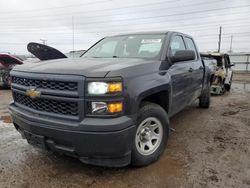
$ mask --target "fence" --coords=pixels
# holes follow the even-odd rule
[[[236,65],[233,68],[233,70],[243,72],[250,72],[250,53],[240,53],[238,54],[230,54],[230,59],[232,64],[233,63]]]

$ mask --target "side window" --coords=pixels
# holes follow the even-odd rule
[[[185,39],[188,51],[189,50],[193,50],[195,52],[195,56],[197,59],[197,51],[194,43],[192,39],[188,37],[185,37]]]
[[[170,51],[171,55],[175,55],[176,51],[183,50],[185,50],[186,49],[184,43],[183,38],[181,36],[177,35],[173,37],[170,43]]]

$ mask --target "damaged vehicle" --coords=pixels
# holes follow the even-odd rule
[[[211,94],[217,95],[221,95],[225,93],[225,91],[230,91],[232,82],[233,74],[232,66],[234,66],[235,65],[230,62],[230,58],[228,54],[224,53],[201,53],[201,57],[203,58],[207,58],[216,60],[215,72],[213,77],[212,79],[211,90]]]
[[[16,65],[20,65],[24,63],[38,63],[44,60],[58,59],[61,58],[66,58],[68,57],[61,52],[56,49],[49,46],[37,43],[32,42],[27,45],[27,47],[28,51],[32,54],[38,59],[27,60],[23,60],[15,56],[6,53],[0,54],[0,88],[10,88],[11,85],[10,72],[13,68]]]
[[[67,56],[63,54],[63,53],[58,50],[54,48],[43,44],[32,42],[30,42],[27,46],[27,50],[36,57],[42,61],[47,60],[58,59],[63,58],[67,58]]]
[[[15,65],[19,65],[23,64],[22,60],[14,56],[7,54],[0,54],[0,88],[10,88],[11,81],[10,78],[10,72]]]
[[[170,131],[170,118],[198,99],[200,108],[209,108],[210,102],[211,69],[201,58],[193,38],[183,33],[166,31],[167,32],[152,32],[129,34],[106,37],[95,44],[84,53],[81,58],[66,58],[60,53],[43,50],[36,44],[29,44],[27,48],[42,60],[39,64],[26,64],[22,66],[16,66],[11,72],[13,100],[9,106],[14,126],[28,143],[46,150],[58,152],[75,157],[84,163],[95,165],[113,167],[122,167],[130,164],[136,166],[144,166],[156,161],[165,150]]]

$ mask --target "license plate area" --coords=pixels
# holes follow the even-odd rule
[[[46,149],[45,140],[44,136],[37,135],[26,131],[24,131],[25,138],[27,139],[28,143],[34,146],[44,149]]]

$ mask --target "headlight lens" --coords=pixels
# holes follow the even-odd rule
[[[106,114],[113,114],[122,112],[123,108],[123,103],[121,102],[107,102],[109,103],[103,102],[91,102],[91,109],[92,107],[91,112],[93,114],[101,114],[99,115]]]
[[[88,93],[91,94],[103,94],[107,93],[108,88],[108,84],[104,82],[91,82],[89,83],[88,84]]]
[[[114,82],[110,83],[102,82],[89,82],[88,85],[88,94],[100,95],[101,94],[113,93],[122,92],[122,83],[120,82]]]
[[[99,114],[106,113],[108,109],[108,106],[106,102],[92,102],[91,105],[92,108],[91,111],[92,114]]]

